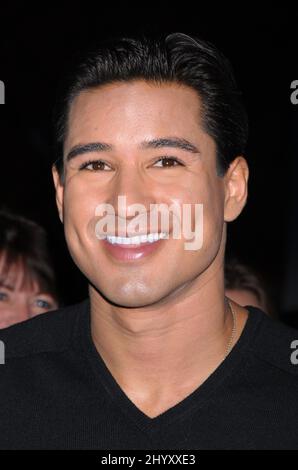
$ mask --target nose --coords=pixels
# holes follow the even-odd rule
[[[21,322],[29,319],[30,317],[31,319],[31,313],[32,315],[30,303],[26,300],[25,299],[22,301],[18,302],[18,303],[16,306],[16,320],[17,322]]]
[[[152,182],[136,167],[128,167],[122,169],[114,183],[113,192],[110,201],[114,208],[116,216],[122,217],[130,219],[141,213],[148,213],[150,210],[150,204],[154,203],[154,187]],[[135,206],[137,204],[141,205],[139,207]],[[120,199],[119,196],[123,196]]]

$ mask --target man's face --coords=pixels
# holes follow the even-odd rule
[[[64,147],[65,169],[65,183],[61,185],[54,171],[59,211],[64,223],[67,243],[73,259],[92,285],[110,301],[120,306],[137,307],[149,305],[173,295],[202,275],[217,257],[223,244],[225,193],[224,179],[216,175],[216,146],[214,140],[203,130],[200,98],[192,88],[175,84],[158,85],[141,81],[111,84],[81,93],[74,101],[70,109],[68,132]],[[185,237],[174,239],[171,232],[172,220],[170,224],[169,238],[150,244],[150,248],[136,249],[112,245],[96,237],[95,228],[97,220],[96,207],[100,204],[110,204],[115,208],[116,222],[120,216],[117,210],[119,196],[126,196],[127,222],[134,218],[128,207],[133,203],[143,204],[145,215],[150,215],[150,204],[178,205],[183,213],[183,204],[203,204],[203,246],[197,250],[185,250]],[[106,144],[97,150],[80,153],[66,161],[66,157],[75,146],[99,142]],[[158,139],[183,139],[193,145],[181,148],[165,142],[156,146],[143,144]],[[195,213],[193,209],[191,224],[195,228]],[[149,225],[145,233],[152,232]],[[163,156],[171,159],[162,162]]]

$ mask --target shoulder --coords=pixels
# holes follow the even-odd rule
[[[60,351],[67,349],[71,342],[76,325],[81,315],[88,311],[89,303],[89,298],[82,302],[42,314],[23,322],[16,324],[4,329],[0,330],[0,341],[5,350],[5,359],[17,357],[22,357],[43,352]]]
[[[270,317],[260,310],[254,307],[246,307],[249,312],[249,316],[253,316],[253,322],[259,326],[252,333],[253,337],[249,347],[250,351],[253,356],[264,364],[266,364],[287,374],[298,377],[298,330],[288,326],[277,320]]]

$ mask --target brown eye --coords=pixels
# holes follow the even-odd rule
[[[84,163],[80,166],[80,170],[86,169],[90,171],[104,171],[106,166],[108,167],[106,163],[104,161],[98,160],[94,160],[96,161],[89,161]]]
[[[162,167],[166,168],[169,167],[174,167],[179,165],[183,165],[174,157],[162,157],[155,163],[160,163],[162,164],[157,166]]]
[[[101,170],[105,169],[104,168],[104,164],[105,165],[103,162],[99,161],[100,162],[94,162],[88,166],[91,166],[92,170],[96,171]]]

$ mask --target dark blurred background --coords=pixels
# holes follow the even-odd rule
[[[156,34],[178,32],[197,35],[214,43],[232,62],[239,85],[243,92],[250,122],[250,135],[247,156],[250,167],[249,200],[244,212],[229,228],[228,253],[234,255],[261,273],[267,281],[269,292],[282,318],[290,322],[293,315],[298,315],[298,189],[297,181],[298,169],[298,106],[291,103],[291,82],[298,79],[298,6],[268,6],[251,7],[248,2],[237,2],[234,7],[212,3],[207,7],[197,2],[193,4],[161,4],[157,6],[149,2],[130,7],[125,4],[105,6],[101,3],[64,4],[31,8],[26,1],[9,6],[1,4],[0,55],[0,78],[5,84],[5,105],[0,106],[1,167],[0,184],[0,205],[37,221],[47,229],[64,303],[72,303],[83,299],[87,293],[85,280],[74,265],[68,253],[64,240],[63,229],[57,214],[51,175],[52,152],[51,147],[51,114],[57,87],[69,60],[76,54],[101,38],[118,35]]]

